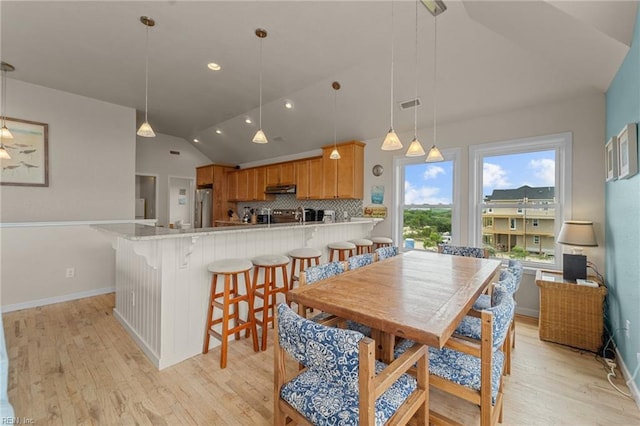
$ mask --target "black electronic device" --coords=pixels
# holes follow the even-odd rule
[[[587,257],[583,255],[569,254],[563,254],[563,278],[566,280],[574,281],[574,282],[578,279],[586,279],[587,275],[586,271],[587,267]]]

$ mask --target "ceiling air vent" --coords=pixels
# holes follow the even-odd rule
[[[416,99],[407,100],[409,101],[400,102],[400,106],[401,110],[405,110],[417,107],[421,105],[421,103],[420,98],[414,98]]]

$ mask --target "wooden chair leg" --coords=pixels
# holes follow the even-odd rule
[[[225,273],[224,280],[224,290],[223,315],[222,322],[221,345],[221,351],[220,368],[226,368],[227,360],[228,337],[229,323],[229,310],[231,307],[229,302],[230,292],[230,282],[231,280],[229,275]]]
[[[247,321],[251,321],[251,326],[247,329],[251,333],[252,337],[254,352],[258,352],[257,328],[255,320],[254,301],[254,292],[252,283],[250,280],[250,276],[248,271],[244,271],[244,276],[246,289],[248,296],[248,302],[249,308],[247,314]]]
[[[212,278],[210,294],[208,310],[207,317],[207,326],[205,332],[202,354],[207,354],[209,349],[210,335],[209,331],[212,325],[212,319],[214,303],[216,286],[217,278],[217,274],[213,274]]]

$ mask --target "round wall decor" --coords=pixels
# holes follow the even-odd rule
[[[373,166],[372,171],[373,175],[376,176],[381,176],[383,173],[384,169],[382,165],[378,164],[377,164]]]

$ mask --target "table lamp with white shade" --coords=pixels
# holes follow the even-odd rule
[[[572,254],[563,254],[563,279],[574,281],[578,279],[586,279],[587,260],[586,256],[582,254],[583,247],[595,247],[598,245],[596,240],[592,221],[577,221],[571,220],[569,221],[564,221],[561,229],[556,241],[561,244],[572,247]]]

